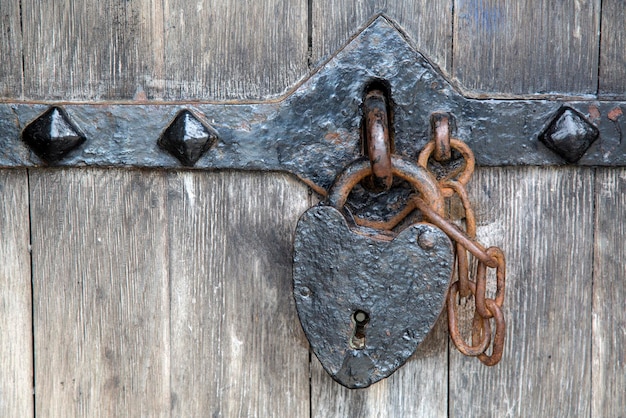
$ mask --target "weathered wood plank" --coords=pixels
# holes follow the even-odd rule
[[[0,15],[0,50],[2,53],[2,59],[0,59],[0,98],[20,98],[22,95],[22,83],[23,79],[22,66],[22,38],[20,8],[20,0],[3,0]]]
[[[452,3],[447,0],[419,0],[413,1],[391,0],[360,1],[342,0],[322,0],[312,2],[312,65],[318,65],[345,44],[355,32],[377,14],[384,13],[399,24],[407,34],[418,49],[428,58],[446,72],[450,74],[452,53]]]
[[[464,87],[476,95],[510,94],[515,95],[537,95],[553,93],[572,94],[595,94],[597,90],[600,0],[585,0],[576,2],[523,0],[512,2],[496,0],[455,0],[453,74]]]
[[[42,169],[31,171],[31,192],[34,314],[36,381],[36,411],[38,417],[58,417],[169,416],[170,407],[169,364],[169,300],[167,232],[165,201],[165,174],[140,171],[106,170],[58,170]]]
[[[46,1],[24,0],[25,96],[31,99],[68,99],[81,100],[149,98],[182,99],[259,99],[280,94],[307,73],[307,2],[292,2],[287,6],[277,0],[251,2],[231,1],[192,2],[181,0],[152,0],[125,2],[110,0],[95,2],[69,2],[65,0]]]
[[[168,180],[168,207],[170,223],[171,303],[172,412],[174,416],[265,417],[273,416],[304,417],[309,416],[309,356],[308,345],[299,323],[292,294],[291,271],[292,237],[298,217],[308,206],[307,188],[289,176],[260,174],[179,172],[171,174]]]
[[[165,0],[165,55],[166,99],[258,99],[281,94],[307,73],[307,1],[292,1],[268,0],[243,2],[238,0],[216,0],[200,2],[190,2],[186,0]]]
[[[450,359],[450,417],[546,417],[589,416],[591,396],[591,304],[593,251],[594,169],[560,168],[529,168],[525,169],[479,169],[470,191],[477,210],[478,238],[481,243],[500,246],[507,257],[507,282],[504,314],[507,320],[507,337],[502,362],[490,369],[475,359],[465,357],[452,348]]]
[[[448,407],[448,366],[447,317],[444,313],[426,339],[418,348],[417,353],[390,377],[376,383],[367,389],[351,390],[343,387],[337,383],[325,372],[317,359],[312,354],[311,375],[312,395],[311,404],[312,416],[321,418],[330,417],[441,417],[446,416]]]
[[[92,100],[145,98],[162,97],[164,61],[163,39],[164,33],[162,0],[125,1],[113,0],[93,1],[78,1],[54,0],[42,2],[37,0],[22,0],[24,36],[24,47],[25,97],[29,99]]]
[[[0,371],[0,416],[5,417],[33,416],[34,403],[33,392],[32,322],[31,289],[31,276],[29,246],[30,241],[28,197],[28,180],[26,170],[0,170],[0,197],[2,204],[0,219]]]
[[[626,96],[626,8],[623,0],[602,0],[602,27],[600,57],[600,69],[599,94],[604,97],[625,98]]]
[[[624,311],[624,300],[626,300],[626,246],[623,241],[626,236],[626,169],[603,169],[597,171],[596,186],[596,223],[593,298],[593,326],[592,417],[626,417],[626,315]]]

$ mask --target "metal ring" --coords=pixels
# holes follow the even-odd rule
[[[501,308],[504,302],[506,269],[505,262],[505,258],[504,254],[500,248],[496,247],[489,247],[486,251],[487,254],[497,260],[496,275],[496,286],[495,303]]]
[[[436,179],[423,167],[397,156],[392,156],[392,174],[407,181],[423,196],[423,200],[439,215],[444,216],[444,199]],[[355,161],[345,168],[343,172],[338,176],[329,191],[328,198],[328,203],[334,207],[339,209],[344,206],[348,196],[353,187],[372,172],[369,160],[362,158]]]
[[[460,333],[458,327],[456,314],[454,306],[456,302],[456,296],[459,291],[458,281],[455,281],[450,287],[447,300],[448,321],[450,336],[458,350],[463,354],[469,356],[478,356],[485,352],[491,342],[491,327],[487,318],[482,318],[482,325],[483,337],[476,346],[472,346],[466,343]],[[473,283],[470,282],[470,287],[473,287]],[[473,328],[473,336],[475,330]]]
[[[414,196],[411,200],[418,209],[422,212],[429,222],[433,224],[446,233],[450,239],[462,245],[481,262],[490,267],[496,267],[498,261],[487,254],[485,249],[476,241],[471,238],[459,228],[444,217],[432,210],[428,203],[421,199],[420,197]]]
[[[461,200],[462,205],[464,209],[466,222],[466,233],[470,238],[475,239],[476,237],[476,224],[475,215],[470,203],[469,198],[465,189],[458,181],[452,180],[446,180],[439,183],[443,188],[447,188],[451,189],[458,195]]]
[[[477,267],[475,300],[477,312],[483,317],[487,318],[491,318],[495,315],[486,305],[487,300],[486,296],[487,267],[483,262],[479,262]],[[504,304],[505,276],[505,261],[503,252],[497,247],[490,247],[485,251],[488,256],[495,260],[497,264],[492,268],[496,268],[496,290],[495,303],[500,307]]]
[[[450,138],[450,147],[460,152],[465,160],[465,167],[456,180],[458,182],[464,186],[468,183],[474,171],[475,161],[473,153],[469,147],[464,142],[454,138]],[[430,141],[420,153],[418,159],[418,164],[423,167],[427,168],[429,158],[435,149],[436,145],[434,141]],[[455,193],[452,189],[445,187],[443,188],[443,193],[445,197],[450,197]]]
[[[433,132],[433,142],[435,143],[434,156],[435,160],[439,162],[444,162],[450,160],[451,156],[451,148],[450,143],[451,135],[449,123],[449,118],[447,113],[436,112],[431,115],[431,128]]]
[[[490,312],[486,306],[486,295],[487,267],[483,262],[479,262],[477,267],[476,276],[476,283],[474,295],[475,295],[475,301],[476,311],[484,318],[492,318],[493,316],[492,312]]]
[[[459,286],[459,293],[461,298],[465,298],[471,294],[469,286],[469,276],[468,257],[466,248],[460,243],[456,242],[456,254],[457,274]]]
[[[493,342],[492,354],[488,355],[484,352],[478,355],[478,359],[487,366],[492,366],[497,364],[501,359],[503,352],[506,330],[506,326],[503,313],[497,303],[492,299],[487,299],[486,302],[487,307],[493,314],[496,324],[496,330]]]
[[[364,101],[365,125],[365,140],[371,165],[373,182],[375,187],[380,187],[384,190],[388,190],[391,188],[393,179],[391,157],[391,145],[389,137],[389,127],[386,98],[383,92],[379,90],[374,90],[369,92]]]

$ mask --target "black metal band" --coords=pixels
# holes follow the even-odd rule
[[[478,100],[464,97],[418,52],[386,18],[379,17],[321,68],[281,101],[248,104],[216,103],[103,103],[96,104],[0,103],[0,167],[30,167],[39,165],[172,168],[191,166],[200,169],[270,170],[291,172],[318,190],[327,190],[338,173],[353,160],[361,156],[361,109],[364,87],[377,79],[390,85],[396,154],[414,160],[431,137],[430,114],[436,111],[449,113],[454,119],[452,135],[466,142],[475,152],[477,165],[489,166],[577,164],[587,166],[626,166],[626,142],[621,139],[626,129],[625,102],[589,100]]]

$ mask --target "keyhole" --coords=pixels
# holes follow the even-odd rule
[[[354,324],[354,333],[350,341],[350,346],[354,349],[365,349],[365,328],[370,319],[368,313],[361,310],[357,310],[353,313],[351,318]]]

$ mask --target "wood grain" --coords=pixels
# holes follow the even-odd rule
[[[307,73],[307,2],[292,2],[287,6],[277,0],[268,0],[253,2],[229,1],[191,2],[183,0],[167,0],[76,2],[61,0],[45,1],[23,0],[25,59],[25,96],[30,99],[96,100],[117,99],[219,100],[230,99],[260,99],[281,94]]]
[[[174,416],[255,417],[305,417],[309,415],[309,357],[308,346],[298,320],[292,293],[291,271],[292,237],[298,217],[308,206],[307,188],[294,179],[284,175],[229,173],[210,174],[195,172],[171,173],[168,179],[168,207],[170,223],[171,295],[172,375],[172,411]]]
[[[626,95],[626,8],[623,0],[602,0],[602,29],[600,51],[600,67],[599,94],[603,97],[624,99]]]
[[[0,59],[0,98],[21,98],[23,77],[22,68],[22,36],[20,16],[20,0],[3,0],[0,15],[0,50],[2,54],[2,59]]]
[[[444,313],[412,358],[404,365],[388,378],[378,382],[366,389],[350,390],[336,383],[323,369],[316,357],[312,354],[311,375],[312,395],[311,404],[312,416],[321,418],[330,417],[352,417],[356,418],[377,417],[442,417],[447,415],[448,403],[448,369],[447,318]]]
[[[357,1],[345,0],[322,0],[312,2],[312,65],[316,66],[333,54],[341,47],[362,27],[377,14],[383,13],[400,25],[421,53],[449,74],[451,69],[452,41],[452,3],[448,0],[417,0],[413,1],[391,0]]]
[[[449,348],[444,317],[416,355],[392,377],[364,390],[349,391],[336,384],[310,355],[291,296],[291,240],[297,217],[310,203],[306,188],[289,176],[269,174],[34,169],[30,175],[33,311],[31,307],[27,172],[1,171],[0,180],[3,205],[0,234],[0,416],[218,416],[448,416],[459,417],[624,416],[626,379],[624,301],[626,171],[619,169],[539,168],[479,169],[470,191],[478,213],[480,242],[504,248],[508,261],[506,312],[508,334],[503,361],[492,369]],[[285,92],[311,69],[329,57],[377,13],[384,13],[399,24],[416,47],[476,96],[594,95],[626,97],[625,13],[622,0],[581,0],[576,2],[472,0],[367,1],[325,0],[306,2],[213,0],[204,2],[164,0],[78,2],[67,0],[3,0],[0,16],[0,97],[42,100],[239,100],[272,98]],[[36,400],[31,392],[35,373]]]
[[[166,66],[166,99],[261,99],[281,94],[307,73],[307,1],[296,1],[264,0],[260,1],[218,0],[195,2],[184,0],[165,0],[165,35],[164,42]]]
[[[30,99],[95,100],[145,98],[159,98],[163,93],[163,17],[162,2],[158,0],[128,1],[116,0],[106,0],[94,2],[68,2],[64,0],[54,0],[42,2],[35,0],[23,0],[25,96]]]
[[[31,275],[29,247],[30,233],[28,199],[28,179],[26,170],[0,170],[0,198],[3,204],[0,214],[0,371],[0,416],[5,417],[33,416],[34,405],[33,390],[32,323],[31,286],[30,279]]]
[[[24,47],[25,95],[27,99],[95,100],[145,98],[157,98],[163,95],[164,62],[163,37],[163,8],[161,0],[124,1],[116,0],[86,1],[51,0],[43,2],[36,0],[22,0],[24,36]]]
[[[455,0],[453,76],[474,95],[492,96],[496,95],[595,94],[597,89],[600,0],[583,0],[574,2],[525,0],[515,1],[487,0]]]
[[[41,169],[31,171],[31,190],[34,315],[37,417],[60,417],[169,416],[170,405],[169,364],[169,294],[164,174],[139,171],[107,170],[61,170]]]
[[[624,243],[626,230],[626,168],[618,169],[598,169],[596,181],[596,224],[593,292],[593,344],[592,417],[626,417],[626,316],[623,309],[626,298],[626,247]]]
[[[591,396],[591,328],[594,203],[594,169],[563,168],[491,169],[482,168],[472,182],[471,197],[477,210],[478,240],[483,244],[501,246],[507,258],[507,274],[505,308],[508,332],[502,362],[491,368],[482,365],[477,359],[467,358],[451,348],[450,365],[450,417],[550,417],[589,416]]]

